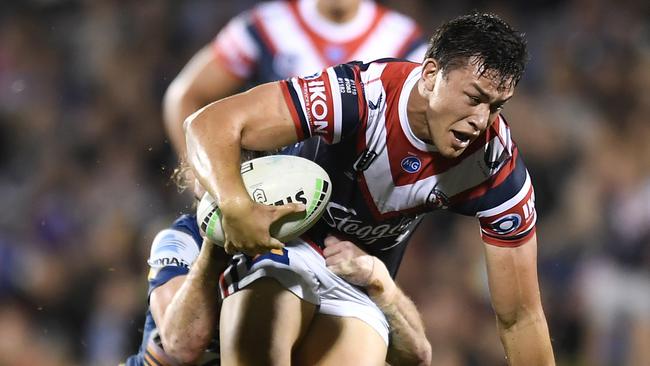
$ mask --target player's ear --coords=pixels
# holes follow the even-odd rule
[[[426,58],[423,63],[422,72],[421,76],[424,82],[424,86],[427,91],[432,91],[435,85],[435,80],[436,76],[439,71],[438,64],[435,59],[431,58]]]

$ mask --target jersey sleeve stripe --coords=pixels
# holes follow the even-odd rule
[[[481,199],[490,190],[500,185],[510,177],[512,173],[517,167],[521,163],[521,159],[518,158],[518,151],[515,149],[511,158],[511,162],[507,163],[494,175],[483,183],[473,188],[471,188],[451,198],[452,202],[456,205],[460,203],[461,205],[465,202],[475,199]],[[508,166],[511,164],[515,166]]]
[[[145,352],[145,363],[146,361],[148,365],[157,366],[164,366],[164,364],[155,357],[154,353],[149,351],[149,349],[148,348]]]
[[[162,365],[152,358],[151,354],[149,352],[145,352],[144,357],[143,356],[145,366],[162,366]]]
[[[489,237],[493,239],[502,241],[507,242],[513,242],[518,241],[525,237],[531,230],[535,229],[537,215],[535,211],[529,223],[525,228],[521,229],[519,233],[515,235],[509,236],[500,236],[492,234],[488,231],[483,228],[481,230],[482,235]]]
[[[294,80],[286,80],[280,82],[280,86],[283,93],[284,98],[293,120],[299,140],[305,139],[311,136],[309,125],[302,111],[302,102],[294,86]]]
[[[330,87],[330,93],[332,96],[333,112],[332,110],[334,124],[333,127],[333,134],[332,143],[336,144],[336,143],[340,142],[341,137],[342,123],[342,109],[341,100],[342,96],[339,88],[337,74],[333,68],[328,68],[327,71]]]
[[[477,217],[490,217],[496,215],[501,212],[507,211],[508,210],[520,202],[528,195],[531,188],[531,180],[529,175],[526,171],[526,177],[523,185],[517,194],[511,198],[499,205],[490,209],[485,210],[477,212]]]
[[[483,196],[477,196],[464,200],[457,200],[453,206],[452,210],[461,214],[473,216],[479,211],[487,210],[499,205],[503,201],[504,197],[507,197],[512,194],[513,188],[518,191],[525,182],[527,172],[522,161],[516,161],[517,166],[513,169],[500,184],[490,184],[490,182],[483,184],[488,188],[483,191]]]
[[[487,234],[485,231],[481,230],[482,239],[488,244],[500,247],[508,247],[512,248],[520,246],[530,240],[536,231],[534,224],[532,228],[513,237],[504,238],[502,237],[497,238],[497,237]]]
[[[357,111],[358,117],[362,127],[365,128],[368,122],[367,117],[368,119],[368,108],[366,99],[364,91],[364,86],[360,79],[361,78],[355,78],[355,82],[357,89],[358,93],[357,104]]]
[[[534,191],[528,175],[527,180],[519,193],[499,207],[486,211],[478,215],[481,226],[482,237],[487,241],[495,242],[499,245],[516,246],[522,243],[528,238],[527,234],[534,230],[537,218],[537,216],[534,206]],[[491,216],[485,216],[486,212]]]
[[[363,98],[363,90],[359,82],[355,72],[354,66],[346,64],[336,66],[334,69],[337,82],[343,82],[345,88],[346,79],[354,86],[355,93],[346,91],[340,93],[340,100],[341,106],[346,106],[341,108],[341,133],[343,137],[350,135],[360,125],[356,122],[362,121],[362,118],[360,106],[365,105],[365,101]],[[340,89],[337,84],[337,90]]]

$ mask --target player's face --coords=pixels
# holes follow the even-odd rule
[[[424,65],[424,94],[427,98],[426,117],[426,127],[422,131],[435,146],[442,155],[449,158],[460,156],[466,148],[483,133],[496,118],[504,103],[513,95],[514,87],[499,88],[498,81],[493,78],[489,74],[481,76],[479,67],[476,62],[470,62],[465,66],[453,69],[445,73],[438,69],[434,61]]]

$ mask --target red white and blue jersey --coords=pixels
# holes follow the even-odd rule
[[[536,218],[533,189],[530,178],[504,118],[499,116],[490,127],[457,158],[445,158],[437,152],[435,147],[419,139],[410,128],[407,113],[407,104],[410,92],[420,78],[421,66],[415,63],[386,59],[364,64],[357,62],[335,66],[308,77],[296,77],[280,83],[300,140],[309,139],[287,149],[286,153],[302,156],[315,161],[327,170],[333,182],[332,198],[322,218],[306,235],[318,245],[328,232],[336,232],[351,239],[365,250],[383,260],[395,276],[408,238],[425,213],[438,209],[444,209],[479,218],[482,239],[489,244],[506,247],[515,247],[527,241],[534,234]]]
[[[351,20],[343,24],[333,23],[319,14],[316,8],[316,0],[300,0],[296,1],[273,1],[263,3],[232,19],[213,41],[215,53],[222,65],[236,77],[256,83],[261,83],[284,79],[297,75],[307,75],[328,66],[356,60],[367,61],[387,57],[403,58],[419,62],[423,59],[426,49],[426,41],[416,23],[411,19],[401,14],[383,7],[371,1],[362,1],[356,16]]]
[[[148,297],[156,289],[175,277],[188,274],[190,267],[197,258],[203,242],[195,215],[181,215],[170,227],[159,232],[153,241],[148,262],[150,269],[148,276]],[[149,308],[146,313],[142,342],[137,354],[131,356],[125,361],[125,366],[155,366],[172,364],[169,357],[164,352],[156,324]],[[216,366],[220,365],[219,342],[217,333],[196,365],[202,366]],[[219,294],[215,290],[215,297],[219,298]]]

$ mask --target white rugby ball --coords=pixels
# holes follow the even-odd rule
[[[241,172],[244,184],[251,198],[256,202],[269,205],[279,205],[295,202],[306,204],[306,212],[287,215],[273,223],[270,228],[271,236],[283,242],[289,241],[296,238],[315,224],[322,214],[330,198],[332,186],[331,181],[326,171],[314,162],[304,158],[288,155],[272,155],[254,159],[241,164]],[[202,198],[197,209],[197,221],[199,226],[209,239],[220,245],[224,244],[224,235],[221,223],[221,213],[215,199],[207,192]]]

